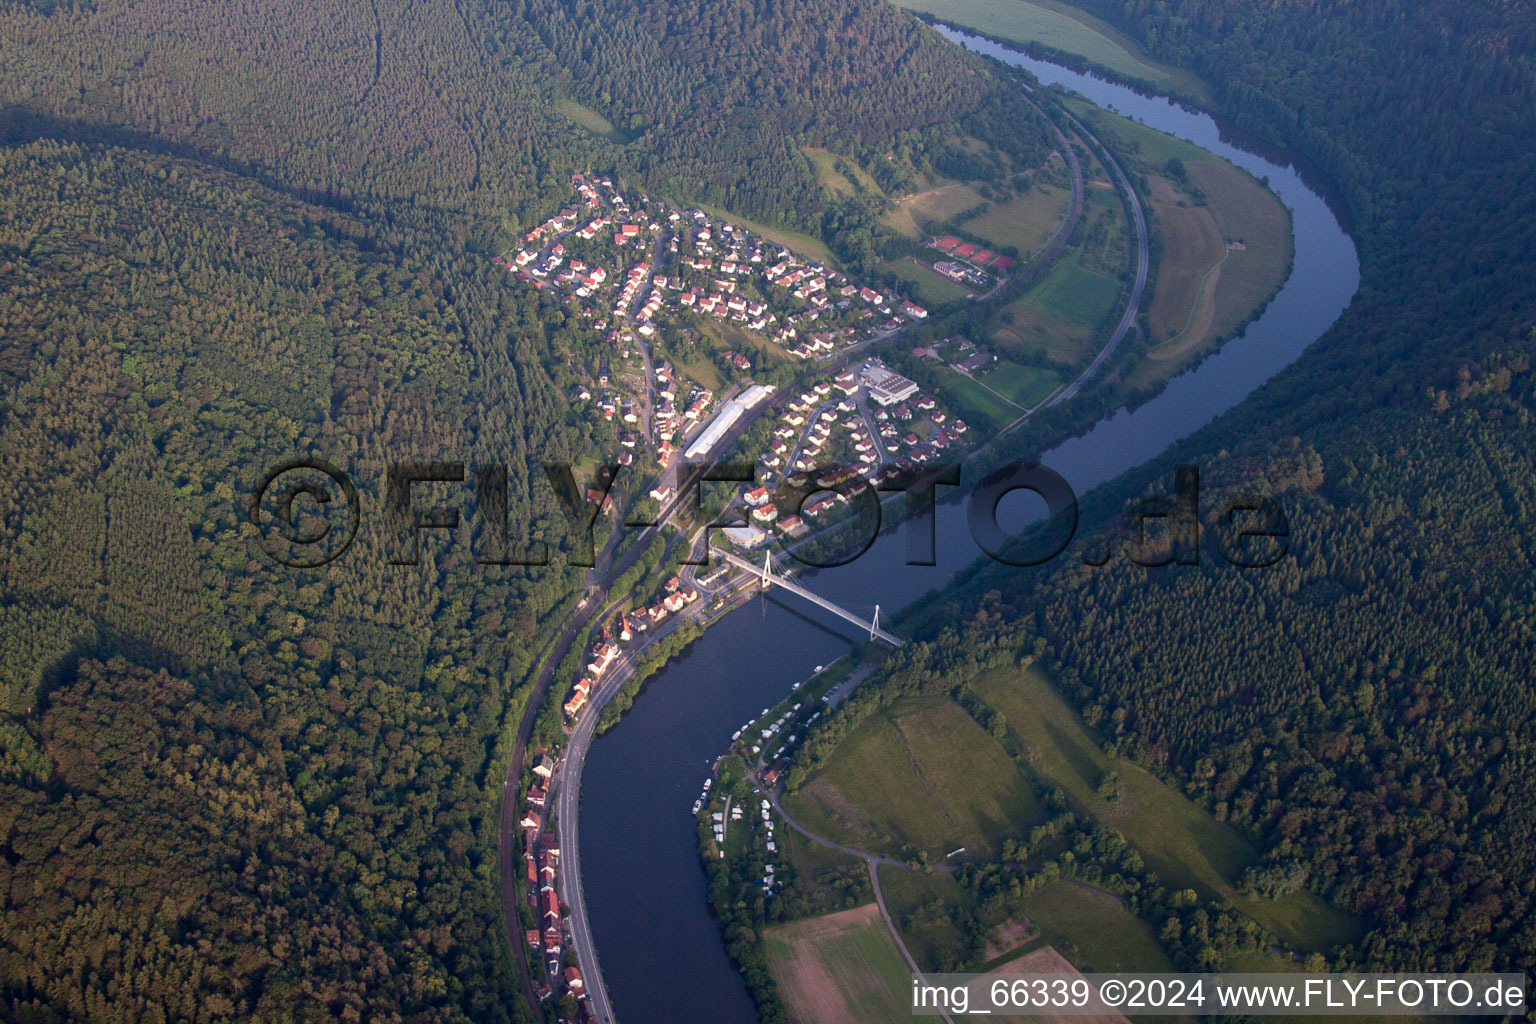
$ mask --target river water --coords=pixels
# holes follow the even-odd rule
[[[594,743],[585,762],[579,829],[586,898],[598,954],[616,1017],[625,1024],[674,1024],[679,1021],[745,1024],[757,1020],[754,1005],[728,957],[708,905],[691,809],[714,758],[727,749],[732,731],[786,695],[791,685],[849,649],[857,630],[789,595],[756,600],[715,624],[685,655],[653,679],[619,727]],[[1135,411],[1121,411],[1053,450],[1042,460],[1066,478],[1078,494],[1148,460],[1224,412],[1300,355],[1344,311],[1358,285],[1358,255],[1338,219],[1284,156],[1237,147],[1211,117],[1095,78],[1008,51],[986,40],[946,30],[955,41],[1029,69],[1045,83],[1062,83],[1098,104],[1195,143],[1264,178],[1293,214],[1296,253],[1293,274],[1262,315],[1246,332]],[[937,566],[907,566],[905,524],[848,566],[817,572],[810,583],[819,594],[867,615],[878,602],[885,616],[936,588],[979,555],[965,527],[964,505],[952,501],[937,508]],[[1020,526],[1028,508],[1003,503],[1004,529]]]

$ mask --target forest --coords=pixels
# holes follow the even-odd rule
[[[947,678],[923,666],[934,658],[960,662],[981,642],[1039,658],[1107,749],[1135,759],[1250,836],[1266,854],[1244,890],[1268,898],[1306,887],[1369,924],[1366,937],[1330,951],[1336,968],[1531,971],[1536,955],[1531,902],[1536,875],[1529,839],[1536,817],[1529,795],[1533,593],[1533,461],[1536,217],[1536,126],[1531,119],[1536,11],[1497,3],[1422,3],[1409,9],[1321,2],[1287,5],[1215,0],[1083,4],[1143,42],[1154,57],[1194,69],[1212,84],[1218,110],[1254,134],[1293,146],[1324,171],[1340,194],[1362,257],[1362,286],[1348,312],[1299,360],[1235,410],[1083,503],[1083,525],[1115,544],[1125,539],[1127,501],[1169,480],[1174,464],[1199,464],[1210,496],[1261,493],[1281,498],[1291,522],[1290,557],[1268,570],[1236,571],[1210,556],[1199,565],[1146,568],[1117,558],[1101,569],[1064,563],[1026,572],[979,566],[954,590],[913,613],[930,635],[929,649],[904,651],[887,684],[893,695]],[[805,747],[808,772],[851,725],[834,717]]]
[[[886,148],[960,118],[1026,148],[1030,131],[1003,117],[1013,82],[876,0],[842,3],[491,4],[473,1],[234,5],[166,0],[15,0],[0,12],[0,646],[0,1017],[21,1020],[506,1020],[526,1017],[502,920],[496,857],[502,784],[539,639],[576,604],[582,576],[560,564],[574,538],[540,464],[594,458],[610,440],[591,415],[572,409],[551,356],[576,327],[560,306],[508,284],[488,258],[567,198],[571,172],[599,169],[681,201],[714,202],[770,222],[820,226],[826,211],[796,142],[817,137]],[[543,569],[481,563],[482,525],[425,538],[419,566],[392,565],[390,523],[371,514],[345,556],[314,570],[274,564],[250,520],[251,489],[276,463],[296,456],[325,458],[354,479],[365,510],[382,507],[387,463],[401,459],[505,466],[512,541],[550,540],[558,555]],[[475,525],[472,484],[417,489]],[[605,134],[572,119],[572,103],[618,125]],[[798,97],[771,118],[751,113],[774,98]]]

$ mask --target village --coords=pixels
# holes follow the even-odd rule
[[[674,498],[684,466],[730,454],[754,461],[755,475],[725,506],[738,523],[718,530],[719,538],[743,553],[804,542],[816,528],[848,517],[851,499],[889,475],[912,470],[963,444],[967,423],[868,349],[928,315],[915,303],[854,283],[846,275],[698,210],[678,210],[645,196],[625,197],[606,177],[574,177],[578,201],[524,234],[519,247],[495,258],[517,283],[560,297],[594,333],[607,356],[571,394],[573,402],[593,402],[616,431],[619,465],[657,472],[647,497],[662,505]],[[519,822],[529,902],[539,925],[525,930],[530,962],[544,968],[535,985],[541,999],[562,1002],[558,1019],[584,1023],[595,1018],[563,914],[558,833],[554,832],[552,791],[560,773],[559,750],[536,750]],[[582,671],[562,685],[561,713],[567,733],[586,715],[626,651],[637,651],[681,616],[697,620],[731,593],[735,574],[718,561],[713,569],[686,565],[647,592],[645,583],[594,629]],[[778,352],[780,362],[797,368],[774,384],[753,380],[754,360],[739,348],[721,361],[734,372],[720,381],[701,381],[656,351],[666,336],[701,336],[714,324],[727,324],[756,337],[758,360]],[[714,826],[721,833],[747,812],[738,806],[720,808]],[[612,516],[611,498],[593,488],[587,495]],[[767,808],[759,806],[768,851],[774,846]],[[774,887],[772,876],[760,880],[766,893]]]
[[[894,334],[907,324],[927,318],[927,310],[913,302],[854,282],[841,272],[732,223],[717,221],[700,209],[679,209],[643,194],[625,195],[606,177],[574,175],[575,202],[523,234],[519,246],[493,258],[517,281],[563,300],[603,343],[598,350],[607,356],[571,394],[576,401],[596,401],[606,419],[622,423],[620,441],[630,452],[645,443],[664,469],[680,447],[679,440],[723,400],[730,381],[701,380],[702,372],[685,373],[654,352],[675,343],[709,341],[720,351],[720,363],[743,376],[761,361],[793,360],[813,365]],[[725,349],[728,337],[742,343]]]

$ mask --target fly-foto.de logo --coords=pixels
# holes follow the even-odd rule
[[[366,511],[362,493],[348,474],[324,459],[293,458],[271,468],[248,493],[246,513],[259,531],[259,547],[273,561],[293,568],[316,568],[332,563],[352,547],[366,513],[382,515],[382,555],[389,564],[418,565],[424,533],[457,534],[462,526],[474,525],[469,542],[475,562],[485,565],[549,565],[553,549],[563,546],[565,564],[586,568],[595,564],[594,530],[598,515],[611,506],[620,466],[598,466],[583,490],[570,463],[545,463],[543,478],[568,520],[562,536],[514,542],[509,517],[509,472],[506,464],[473,465],[451,461],[395,462],[385,468],[376,491],[381,508]],[[904,494],[908,565],[937,565],[936,504],[940,489],[962,486],[961,465],[931,466],[882,474],[870,482],[857,467],[827,467],[778,479],[772,490],[758,485],[754,463],[686,463],[675,468],[674,484],[653,487],[654,511],[631,510],[624,526],[648,530],[683,519],[706,532],[741,529],[770,505],[777,523],[813,523],[797,531],[760,534],[806,566],[822,568],[846,564],[863,555],[879,535],[886,498]],[[1279,501],[1268,495],[1239,495],[1202,510],[1198,466],[1176,466],[1171,494],[1146,495],[1127,504],[1115,546],[1101,536],[1085,542],[1077,552],[1085,565],[1105,565],[1117,545],[1125,558],[1142,566],[1197,565],[1203,549],[1231,565],[1247,568],[1274,566],[1288,554],[1290,527]],[[965,497],[967,529],[978,548],[997,562],[1022,567],[1041,565],[1065,554],[1078,532],[1078,505],[1075,493],[1061,474],[1039,463],[1019,462],[988,473]],[[1004,498],[1025,491],[1043,499],[1048,514],[1011,534],[998,523]],[[715,504],[708,521],[701,517],[707,490]]]

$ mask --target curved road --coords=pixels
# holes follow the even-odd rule
[[[1091,140],[1098,149],[1101,157],[1117,176],[1132,214],[1137,236],[1137,253],[1135,279],[1125,312],[1108,342],[1078,378],[1046,403],[1053,406],[1074,397],[1116,349],[1134,322],[1148,277],[1149,259],[1148,233],[1140,201],[1126,174],[1107,148],[1073,117],[1071,123],[1083,137]]]
[[[634,671],[634,657],[687,618],[703,617],[702,601],[620,659],[593,697],[586,714],[580,718],[562,755],[556,777],[558,790],[554,797],[561,847],[560,890],[571,915],[567,921],[583,972],[587,994],[601,1024],[614,1022],[587,918],[581,884],[577,828],[582,766],[602,709]],[[542,1012],[532,992],[526,947],[521,937],[513,841],[517,818],[516,796],[532,730],[557,667],[580,632],[599,612],[595,591],[565,621],[563,627],[545,649],[545,662],[530,696],[507,769],[502,807],[500,864],[505,920],[535,1019]],[[1052,406],[1075,395],[1111,355],[1133,323],[1147,279],[1149,256],[1146,226],[1139,200],[1125,173],[1099,140],[1068,114],[1074,129],[1095,145],[1119,179],[1131,208],[1138,238],[1136,277],[1126,311],[1109,342],[1077,380],[1047,402]],[[656,523],[643,529],[634,548],[617,564],[588,576],[601,591],[639,559],[653,536],[691,490],[692,479],[680,485],[663,508]],[[1068,215],[1045,246],[1034,272],[1051,262],[1066,243],[1081,213],[1082,186],[1080,165],[1065,136],[1056,130],[1073,171],[1073,196]],[[787,823],[816,843],[838,849],[866,861],[883,916],[909,964],[914,964],[885,908],[877,874],[878,865],[906,867],[905,863],[843,847],[804,829],[784,812],[770,793],[773,804]],[[882,331],[813,369],[821,374],[845,365],[871,344],[890,336]],[[765,411],[778,403],[764,403],[728,434],[725,449]],[[626,594],[600,609],[606,615]],[[598,562],[607,561],[618,534]],[[1029,416],[1028,412],[1004,431],[1012,429]],[[945,864],[933,870],[954,871]],[[1035,275],[1018,275],[1021,281]]]
[[[891,936],[914,976],[923,974],[902,938],[887,907],[878,875],[879,866],[890,866],[910,870],[909,865],[904,862],[845,846],[807,830],[786,813],[779,802],[777,791],[764,788],[754,771],[750,777],[755,790],[763,794],[773,808],[790,827],[811,841],[855,857],[865,862],[878,908]],[[954,872],[956,868],[950,865],[939,865],[931,870]],[[940,1013],[948,1024],[954,1023],[947,1013]],[[759,760],[758,771],[763,766]]]

